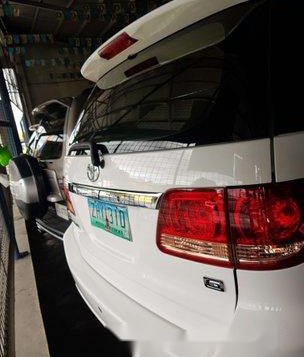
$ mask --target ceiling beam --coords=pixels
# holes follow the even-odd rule
[[[8,34],[8,32],[5,24],[2,17],[0,17],[0,34],[2,35],[3,33]]]
[[[75,0],[70,0],[66,7],[69,9],[70,9],[73,4],[74,4]]]
[[[67,9],[66,7],[56,6],[39,2],[26,0],[10,0],[9,2],[13,4],[17,4],[24,5],[31,7],[37,8],[54,11],[63,11]]]
[[[58,20],[58,22],[54,31],[54,35],[57,36],[59,33],[64,21],[64,17],[62,15]]]
[[[37,8],[36,7],[35,12],[31,28],[31,33],[35,32],[34,31],[34,30],[36,23],[39,12],[39,8]]]
[[[31,33],[35,32],[34,31],[34,30],[36,23],[39,12],[39,10],[41,9],[37,8],[36,7],[34,17],[31,28]],[[43,1],[44,0],[40,0],[39,3],[42,3]]]
[[[85,19],[81,25],[77,33],[77,36],[81,35],[81,34],[84,30],[86,27],[90,22],[89,20]]]

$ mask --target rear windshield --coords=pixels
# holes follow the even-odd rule
[[[294,128],[292,124],[287,125],[283,112],[289,104],[280,103],[281,107],[275,107],[274,103],[283,97],[281,89],[272,90],[270,67],[278,65],[278,60],[274,61],[271,50],[272,32],[276,32],[279,22],[276,18],[283,15],[284,3],[278,0],[277,5],[267,2],[262,2],[244,18],[236,29],[222,42],[136,77],[112,89],[106,90],[95,89],[79,121],[71,138],[73,143],[94,140],[107,146],[110,153],[172,149],[176,148],[255,139],[262,138],[278,133],[295,130],[303,130],[303,123]],[[270,26],[270,14],[276,17]],[[229,9],[236,12],[237,6]]]

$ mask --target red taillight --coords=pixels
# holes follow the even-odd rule
[[[171,190],[164,194],[160,206],[157,241],[159,248],[164,252],[184,258],[212,264],[248,269],[276,269],[294,265],[303,260],[304,234],[303,212],[304,208],[304,187],[302,182],[294,182],[292,183],[272,184],[241,188],[219,189]]]
[[[100,57],[109,60],[113,58],[131,46],[138,41],[137,39],[133,38],[126,33],[124,32],[111,41],[111,42],[101,49],[98,53]]]
[[[304,237],[301,227],[303,224],[303,184],[297,183],[285,183],[278,184],[244,188],[228,189],[230,232],[235,244],[236,260],[235,264],[238,268],[257,269],[274,269],[292,265],[299,259],[299,254],[304,246]]]
[[[155,66],[159,64],[157,57],[152,57],[132,67],[126,71],[125,70],[125,75],[126,77],[130,77],[134,75],[144,71]]]
[[[227,266],[231,265],[229,257],[229,247],[226,230],[224,189],[211,189],[209,190],[176,190],[168,191],[163,197],[161,202],[158,225],[158,235],[157,242],[160,249],[164,252],[184,258],[212,264]]]

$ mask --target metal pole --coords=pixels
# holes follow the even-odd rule
[[[3,104],[4,114],[6,118],[7,122],[9,122],[12,130],[13,143],[9,143],[13,148],[12,152],[13,151],[15,155],[18,155],[22,153],[22,148],[19,137],[11,105],[9,96],[4,77],[1,65],[0,72],[0,92],[2,104]]]
[[[27,251],[23,252],[20,252],[18,246],[15,235],[14,223],[13,218],[12,205],[9,188],[5,189],[9,191],[6,191],[7,195],[5,195],[4,190],[2,185],[0,183],[0,209],[2,213],[7,231],[11,242],[15,248],[15,254],[17,259],[23,258],[29,254]]]

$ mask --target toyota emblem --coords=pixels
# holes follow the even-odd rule
[[[97,181],[100,175],[100,168],[91,164],[90,163],[87,167],[87,176],[90,181],[95,182]]]

